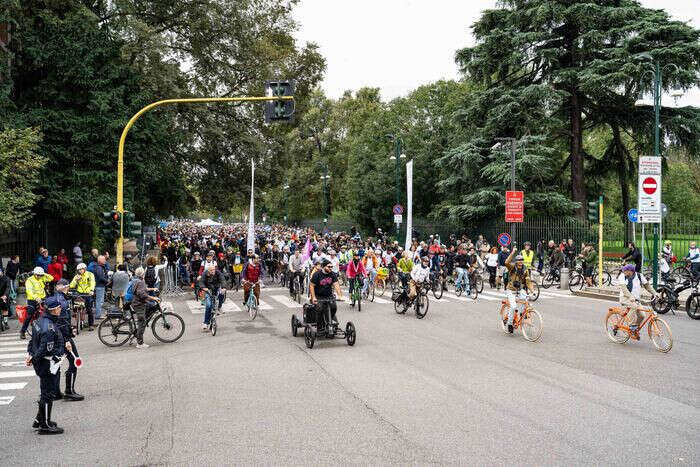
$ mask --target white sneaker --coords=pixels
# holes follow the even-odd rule
[[[143,349],[151,347],[147,344],[143,343],[144,344],[137,344],[136,347],[138,349]]]

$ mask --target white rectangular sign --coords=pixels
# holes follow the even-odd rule
[[[661,197],[661,157],[649,156],[639,157],[638,199],[638,222],[643,223],[660,223],[662,218]]]
[[[401,224],[402,222],[402,215],[400,214],[395,214],[394,217],[394,223],[397,224]]]

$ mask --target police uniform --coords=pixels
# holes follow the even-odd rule
[[[66,359],[68,360],[69,366],[65,375],[65,391],[62,396],[64,399],[78,401],[84,400],[84,396],[78,394],[75,390],[75,383],[77,375],[77,368],[75,364],[75,357],[79,357],[77,347],[73,339],[73,334],[71,320],[71,310],[69,301],[64,294],[60,292],[56,292],[54,296],[60,304],[61,308],[61,313],[58,318],[57,325],[63,337],[64,341],[71,344],[72,352],[66,352]],[[57,396],[61,399],[60,388],[60,370],[58,371],[59,390]]]
[[[51,365],[59,363],[65,349],[65,342],[62,334],[57,325],[59,317],[46,313],[33,323],[33,334],[27,350],[36,373],[40,380],[40,391],[39,408],[34,426],[39,428],[39,434],[57,434],[62,433],[63,429],[59,428],[51,421],[51,417],[53,401],[59,389],[58,384],[58,376],[50,371]],[[50,297],[46,302],[47,310],[61,306],[56,298]]]

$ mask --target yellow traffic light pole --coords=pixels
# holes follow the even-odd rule
[[[293,96],[266,96],[262,97],[242,97],[220,98],[194,98],[168,99],[157,101],[146,106],[133,115],[124,128],[120,138],[118,150],[117,191],[117,210],[120,214],[120,235],[117,244],[117,263],[123,263],[123,247],[124,239],[123,235],[124,229],[123,179],[124,165],[124,147],[127,134],[138,118],[148,111],[160,106],[168,104],[176,104],[183,103],[187,104],[200,103],[220,103],[243,102],[255,102],[287,100],[294,100]]]

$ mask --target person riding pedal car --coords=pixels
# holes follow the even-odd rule
[[[337,308],[336,302],[333,299],[333,291],[335,290],[336,297],[342,301],[342,292],[338,280],[338,275],[332,271],[332,265],[331,261],[327,259],[323,259],[321,263],[321,269],[313,274],[310,281],[310,286],[311,302],[317,306],[317,328],[322,329],[326,326],[330,328],[333,323],[337,324],[336,314]],[[327,307],[330,307],[332,323],[326,323]],[[328,335],[333,336],[332,329],[329,329]],[[318,305],[318,299],[322,299],[320,305]]]

